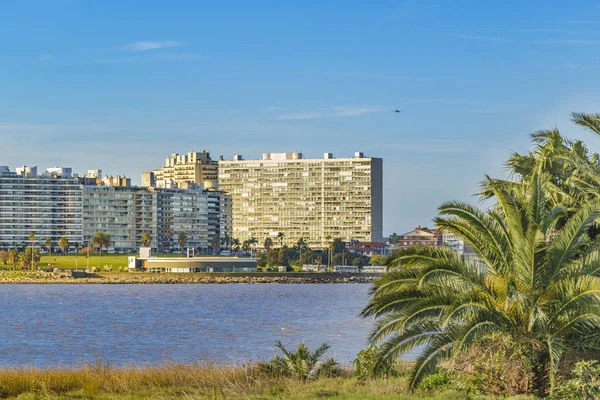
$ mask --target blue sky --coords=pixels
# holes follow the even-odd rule
[[[360,151],[384,159],[384,234],[408,231],[417,224],[430,225],[439,203],[452,199],[472,201],[484,174],[504,175],[502,163],[511,152],[529,150],[528,133],[557,126],[570,136],[585,139],[593,150],[600,151],[600,140],[570,125],[570,111],[600,112],[600,4],[596,2],[501,1],[224,1],[218,2],[180,1],[2,0],[0,10],[0,165],[71,166],[79,172],[98,167],[110,174],[126,174],[139,184],[140,172],[160,166],[168,154],[204,149],[229,158],[235,153],[256,159],[264,152],[302,151],[308,157],[320,157],[326,151],[341,157]]]

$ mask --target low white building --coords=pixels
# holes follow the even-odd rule
[[[365,266],[362,268],[362,272],[365,273],[371,273],[382,274],[386,272],[386,268],[388,267],[382,266]]]
[[[341,273],[357,273],[359,272],[359,268],[355,266],[339,265],[338,266],[334,266],[334,272]]]
[[[325,272],[327,268],[325,265],[303,265],[302,270],[304,272]]]

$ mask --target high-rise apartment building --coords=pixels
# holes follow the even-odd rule
[[[165,165],[156,170],[152,171],[152,175],[147,172],[142,172],[142,185],[146,187],[169,188],[187,188],[190,184],[195,185],[202,185],[206,189],[216,189],[218,181],[218,162],[211,160],[209,152],[203,150],[199,152],[191,152],[182,155],[178,154],[171,154],[165,161]]]
[[[304,159],[301,153],[265,153],[261,160],[245,160],[240,156],[235,156],[233,160],[219,161],[219,188],[232,196],[233,236],[241,241],[254,237],[261,243],[270,236],[277,246],[280,242],[293,246],[301,237],[311,247],[322,248],[328,245],[333,238],[373,242],[382,241],[382,159],[365,157],[363,153],[355,153],[354,157],[344,158],[334,158],[332,153],[326,153],[322,159]]]
[[[51,168],[43,176],[37,175],[37,167],[23,167],[18,169],[19,173],[11,172],[8,167],[0,166],[0,248],[23,248],[30,245],[28,237],[32,231],[36,236],[36,247],[43,247],[42,243],[49,237],[56,245],[61,237],[65,236],[73,247],[81,248],[92,243],[93,237],[99,232],[108,233],[111,238],[110,249],[121,251],[133,251],[142,245],[141,236],[148,233],[151,238],[151,247],[167,251],[176,250],[179,234],[183,233],[188,237],[184,246],[207,250],[226,236],[231,237],[231,198],[223,192],[198,188],[186,190],[180,189],[161,189],[124,186],[102,186],[101,171],[91,174],[85,182],[74,176],[69,168]]]
[[[21,248],[31,245],[28,237],[31,232],[35,233],[39,247],[49,237],[56,245],[61,237],[66,237],[71,244],[83,243],[82,230],[83,226],[82,215],[82,192],[77,178],[54,176],[37,176],[37,167],[23,167],[18,169],[20,174],[14,173],[3,167],[0,173],[0,245],[4,248]]]
[[[111,248],[123,251],[131,251],[141,246],[142,235],[146,233],[150,235],[151,241],[150,247],[163,251],[173,251],[179,247],[179,234],[185,234],[186,239],[183,246],[198,249],[206,249],[210,247],[213,240],[218,240],[222,234],[227,233],[228,226],[220,220],[231,223],[231,217],[220,209],[221,198],[229,197],[222,192],[197,189],[163,189],[128,187],[83,186],[84,236],[86,243],[91,243],[93,237],[98,231],[111,235]]]
[[[100,186],[83,186],[83,228],[84,244],[92,243],[93,238],[98,231],[111,235],[111,248],[122,250],[134,250],[142,245],[141,238],[144,233],[149,234],[152,240],[151,246],[156,247],[157,232],[156,221],[157,216],[156,207],[156,197],[154,193],[143,188]]]

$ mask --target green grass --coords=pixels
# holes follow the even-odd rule
[[[39,268],[43,269],[48,268],[48,264],[52,264],[55,268],[64,269],[86,268],[88,264],[85,255],[68,255],[64,256],[60,255],[42,255],[41,260],[37,263]],[[128,264],[128,255],[118,254],[120,255],[108,254],[101,257],[98,255],[91,255],[89,259],[89,268],[96,267],[101,269],[107,265],[112,267],[112,269],[117,269],[120,267],[126,268]]]

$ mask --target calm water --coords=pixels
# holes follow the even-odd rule
[[[332,345],[331,352],[340,362],[349,363],[364,345],[372,323],[357,316],[366,303],[369,284],[254,284],[231,284],[227,285],[0,285],[0,304],[4,305],[0,318],[0,365],[9,366],[34,365],[38,366],[77,365],[100,358],[122,365],[174,362],[214,361],[219,363],[270,358],[275,353],[274,342],[279,339],[287,346],[293,347],[303,340],[311,349],[325,341]]]

